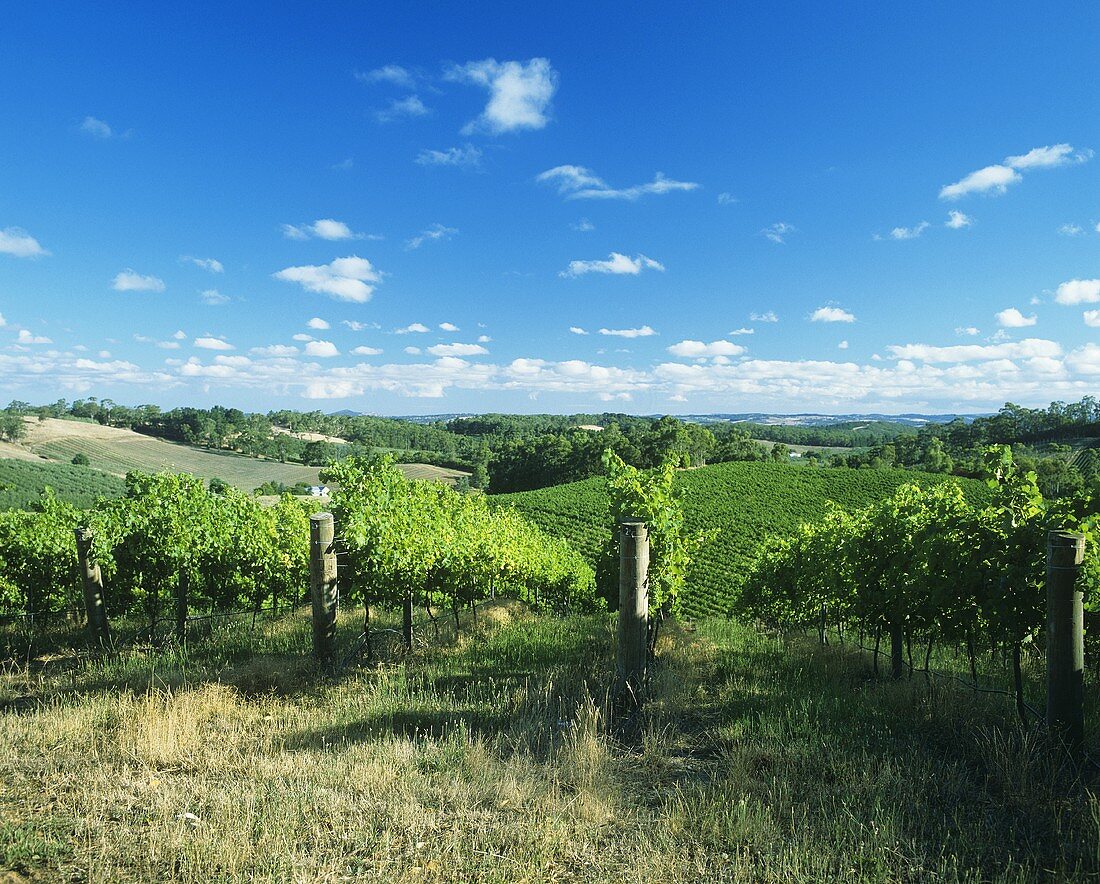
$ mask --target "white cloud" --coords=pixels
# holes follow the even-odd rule
[[[1072,162],[1083,162],[1092,157],[1092,150],[1086,150],[1075,153],[1072,146],[1065,143],[1050,146],[1035,148],[1023,155],[1006,157],[1005,163],[1015,169],[1047,168],[1068,164]]]
[[[665,267],[659,262],[640,254],[633,258],[613,251],[607,260],[575,260],[570,262],[568,269],[558,274],[563,277],[575,277],[589,273],[600,273],[616,275],[638,275],[644,269],[652,269],[664,272]]]
[[[1095,231],[1100,234],[1100,222],[1098,222],[1095,226]]]
[[[23,258],[36,258],[51,254],[41,246],[38,241],[21,228],[17,227],[0,228],[0,254],[6,254]]]
[[[414,322],[407,326],[402,328],[395,329],[393,334],[424,333],[431,331],[426,325],[418,322]]]
[[[314,317],[307,321],[307,327],[316,330],[326,330],[331,327],[329,323],[323,319],[318,317]]]
[[[421,353],[420,348],[413,346],[408,346],[404,348],[404,353],[411,355],[420,355]]]
[[[187,337],[186,333],[182,330],[177,330],[172,337],[177,340],[182,340]]]
[[[356,72],[355,76],[359,81],[372,83],[385,82],[401,88],[411,89],[415,88],[415,81],[413,76],[406,68],[391,64],[366,72]]]
[[[1003,165],[991,165],[970,173],[958,182],[942,187],[939,195],[941,199],[956,199],[971,193],[991,192],[1000,194],[1005,192],[1008,185],[1022,180],[1020,175],[1011,167]]]
[[[43,336],[37,336],[26,329],[20,329],[18,333],[17,343],[25,345],[42,345],[54,343],[50,338]]]
[[[357,346],[351,351],[353,355],[368,356],[375,356],[383,353],[382,349],[365,346]]]
[[[435,223],[417,235],[406,241],[406,250],[414,250],[420,247],[423,243],[440,240],[444,241],[459,233],[458,228],[450,228],[438,223]]]
[[[268,357],[291,357],[296,355],[299,351],[297,347],[286,345],[271,345],[264,347],[255,347],[250,349],[250,353],[257,356]]]
[[[1084,229],[1078,225],[1070,223],[1067,223],[1060,226],[1057,231],[1060,235],[1072,237],[1079,236],[1084,233]]]
[[[376,284],[381,283],[381,275],[371,264],[369,260],[355,256],[335,259],[328,265],[310,265],[286,268],[274,274],[274,278],[299,284],[309,291],[328,294],[340,300],[363,303],[369,300]]]
[[[751,312],[749,317],[751,321],[770,323],[775,323],[779,321],[778,317],[774,311],[769,310],[763,313]]]
[[[1056,290],[1055,299],[1059,304],[1072,305],[1083,303],[1094,303],[1100,301],[1100,279],[1073,279],[1060,284]]]
[[[823,306],[814,311],[809,318],[812,322],[840,322],[851,323],[856,321],[855,315],[839,307],[827,306]]]
[[[152,275],[141,275],[129,268],[116,274],[111,287],[117,291],[144,291],[163,292],[166,288],[164,281]]]
[[[948,220],[945,222],[945,226],[951,229],[963,229],[973,226],[973,218],[960,211],[952,210],[949,214]]]
[[[221,293],[216,289],[209,289],[201,292],[200,297],[204,304],[211,306],[219,306],[228,303],[230,299],[227,295]]]
[[[580,220],[570,225],[573,230],[580,232],[589,232],[595,230],[595,225],[586,218],[581,218]]]
[[[451,147],[444,150],[422,149],[413,161],[422,166],[449,166],[461,168],[473,168],[479,165],[483,154],[480,148],[470,144],[460,147]]]
[[[891,230],[890,237],[896,240],[908,240],[918,238],[930,225],[927,221],[922,221],[910,228],[902,227],[896,227]]]
[[[300,342],[308,342],[314,340],[313,336],[303,333],[297,333],[292,336],[293,340]]]
[[[956,327],[954,331],[956,335],[963,336],[976,336],[980,334],[980,329],[972,326],[970,327]]]
[[[797,231],[794,226],[786,222],[777,222],[760,231],[766,238],[773,242],[781,244],[785,243],[787,235]]]
[[[1100,328],[1100,310],[1090,310],[1082,312],[1085,325],[1089,327]]]
[[[739,202],[738,198],[727,192],[718,193],[717,202],[720,205],[730,205]]]
[[[708,344],[698,340],[684,340],[668,347],[667,350],[674,355],[682,357],[721,357],[738,356],[746,352],[744,347],[722,340],[714,341]]]
[[[380,327],[377,323],[365,323],[353,320],[342,320],[342,324],[351,330],[357,332],[372,328],[376,329]]]
[[[427,348],[427,352],[435,356],[443,357],[454,356],[461,356],[484,355],[488,353],[487,349],[479,344],[459,343],[441,344]]]
[[[646,195],[661,194],[677,191],[689,191],[698,188],[698,183],[679,181],[668,178],[660,172],[655,173],[654,181],[625,188],[613,188],[589,169],[585,167],[573,165],[562,165],[540,173],[535,180],[541,183],[556,185],[558,192],[568,199],[619,199],[632,201]]]
[[[556,88],[558,76],[546,58],[533,58],[525,63],[517,61],[497,62],[493,57],[449,69],[445,74],[446,79],[476,84],[489,90],[490,96],[488,103],[480,116],[463,128],[463,134],[484,131],[494,134],[545,127],[549,121],[549,106]]]
[[[81,131],[95,138],[106,140],[111,138],[114,134],[111,126],[104,121],[91,116],[86,116],[79,127]]]
[[[617,329],[599,328],[599,334],[609,336],[614,336],[626,338],[631,338],[646,337],[656,335],[656,331],[649,326],[646,325],[639,328]]]
[[[1029,338],[1021,341],[986,345],[960,345],[941,347],[922,344],[892,345],[888,348],[897,359],[914,359],[931,363],[950,363],[1038,357],[1057,357],[1062,355],[1061,347],[1056,342],[1042,339]]]
[[[7,324],[6,319],[2,316],[4,315],[0,314],[0,328],[5,327]]]
[[[580,327],[576,326],[570,326],[569,329],[570,333],[577,335],[588,335],[589,333],[584,329]]]
[[[360,239],[379,239],[379,237],[353,232],[345,222],[333,219],[319,219],[311,224],[295,225],[286,224],[282,225],[282,231],[285,238],[297,240],[304,240],[315,238],[330,241],[342,241]]]
[[[459,327],[449,322],[443,322],[438,325],[440,329],[446,332],[456,332],[460,331]]]
[[[727,332],[728,336],[732,336],[753,335],[755,332],[754,328],[743,327]]]
[[[488,343],[492,341],[492,339],[489,335],[483,334],[477,338],[478,343]]]
[[[1011,307],[994,314],[1000,326],[1007,328],[1017,328],[1033,326],[1037,323],[1037,316],[1033,314],[1029,317],[1024,316],[1016,307]]]
[[[224,272],[224,265],[218,260],[211,258],[200,258],[186,255],[180,257],[180,262],[189,262],[200,268],[212,273],[220,274]]]
[[[325,358],[335,357],[339,355],[339,350],[332,342],[320,340],[316,340],[307,343],[304,352],[306,356]]]
[[[235,347],[222,339],[211,336],[197,337],[193,343],[193,347],[204,349],[225,351],[235,349]]]
[[[407,119],[420,117],[430,114],[430,109],[426,107],[417,95],[411,95],[401,99],[391,99],[389,106],[385,109],[374,112],[376,120],[382,123],[386,123],[403,118]]]
[[[1069,354],[1066,358],[1066,363],[1078,373],[1086,375],[1100,375],[1100,345],[1093,343],[1088,343]]]
[[[155,345],[159,348],[172,350],[179,349],[181,345],[178,341],[171,340],[167,341],[160,341]]]
[[[849,343],[847,340],[843,340],[838,343],[838,349],[845,350],[849,348]]]

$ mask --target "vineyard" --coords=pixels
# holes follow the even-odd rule
[[[44,488],[48,486],[53,489],[58,499],[80,508],[90,507],[99,497],[110,498],[121,496],[125,490],[124,482],[119,478],[92,468],[63,463],[41,461],[35,462],[18,459],[0,458],[0,510],[26,509],[38,501]]]
[[[719,528],[718,533],[704,544],[693,561],[681,599],[681,611],[689,616],[726,615],[733,608],[745,575],[754,560],[760,542],[767,533],[792,532],[801,524],[818,521],[827,514],[830,502],[849,512],[890,496],[899,487],[913,482],[929,487],[945,482],[942,476],[899,470],[812,469],[784,464],[758,463],[726,463],[676,473],[675,488],[682,495],[686,524],[691,532]],[[493,506],[512,507],[549,534],[564,537],[595,565],[610,538],[606,479],[599,478],[555,487],[489,498]],[[989,490],[978,481],[957,480],[968,499],[979,503],[989,498]]]

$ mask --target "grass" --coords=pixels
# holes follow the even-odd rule
[[[120,477],[133,470],[148,472],[168,471],[188,473],[206,479],[219,478],[248,492],[270,480],[292,486],[301,482],[318,485],[320,468],[249,457],[235,453],[201,448],[147,436],[128,430],[73,420],[48,419],[26,421],[27,437],[21,451],[69,464],[76,453],[86,454],[93,469]],[[398,465],[411,478],[431,479],[453,483],[469,473],[425,464]],[[0,451],[1,457],[12,452]]]
[[[821,647],[801,636],[769,637],[736,623],[715,620],[666,632],[643,737],[629,746],[608,738],[604,697],[612,664],[610,622],[605,618],[539,618],[510,603],[486,607],[457,641],[443,626],[408,662],[384,652],[389,662],[353,668],[336,680],[319,679],[308,661],[309,623],[301,613],[261,624],[221,623],[185,651],[131,652],[112,664],[79,664],[50,653],[28,666],[10,662],[0,684],[0,861],[21,880],[144,881],[824,881],[1021,881],[1081,878],[1100,874],[1100,808],[1091,785],[1038,735],[1014,723],[1010,704],[914,680],[895,683],[873,679],[867,659],[847,647]],[[344,619],[339,640],[347,647],[358,628]]]

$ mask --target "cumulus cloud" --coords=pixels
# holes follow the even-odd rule
[[[774,223],[768,227],[763,229],[761,233],[770,241],[781,244],[785,243],[787,235],[797,231],[794,226],[786,222],[781,222]]]
[[[674,355],[682,357],[715,357],[719,356],[726,357],[742,355],[745,351],[744,347],[725,340],[720,340],[707,343],[695,340],[684,340],[668,347],[667,350]]]
[[[587,335],[589,334],[584,328],[576,326],[569,327],[569,332],[576,335]]]
[[[402,66],[391,64],[366,72],[356,72],[355,77],[362,82],[373,83],[383,82],[405,89],[414,89],[416,84],[413,74]]]
[[[339,300],[362,303],[369,300],[377,284],[381,282],[381,275],[367,259],[356,256],[335,259],[327,265],[309,265],[286,268],[272,275],[276,279],[299,284],[308,291],[327,294]]]
[[[389,105],[384,109],[375,112],[375,118],[378,122],[386,123],[401,119],[410,119],[424,116],[429,114],[430,110],[417,95],[411,95],[401,99],[391,99]]]
[[[308,320],[307,325],[308,328],[318,330],[328,330],[331,326],[327,321],[318,317],[314,317]]]
[[[365,346],[357,346],[351,351],[353,355],[366,356],[375,356],[383,353],[382,349]]]
[[[1075,151],[1070,144],[1057,145],[1035,148],[1025,154],[1007,157],[1003,163],[990,165],[973,172],[956,182],[940,189],[940,199],[957,199],[972,193],[986,193],[1003,194],[1009,185],[1023,180],[1018,170],[1028,170],[1054,167],[1073,162],[1083,162],[1092,157],[1092,150]]]
[[[220,274],[224,272],[224,265],[218,260],[211,258],[202,258],[186,255],[180,257],[180,261],[184,263],[190,263],[208,272]]]
[[[1083,318],[1086,326],[1091,327],[1100,328],[1100,310],[1088,310],[1083,312]]]
[[[425,325],[419,322],[415,322],[403,328],[394,329],[394,334],[422,333],[426,333],[431,330]]]
[[[427,352],[435,356],[444,357],[484,355],[489,352],[486,348],[478,344],[462,343],[454,343],[452,344],[440,344],[427,348]]]
[[[249,352],[255,356],[268,357],[291,357],[296,355],[299,351],[297,347],[289,345],[271,345],[264,347],[257,347],[251,348]]]
[[[444,150],[428,149],[421,149],[414,161],[418,164],[424,166],[448,166],[462,168],[473,168],[479,166],[483,154],[480,148],[470,144],[460,147],[451,147]]]
[[[314,238],[330,241],[342,241],[360,239],[378,239],[379,237],[353,232],[345,222],[333,219],[319,219],[311,224],[296,225],[284,224],[281,229],[285,238],[296,240],[306,240]]]
[[[80,126],[80,130],[84,133],[94,138],[105,140],[112,138],[114,134],[112,127],[103,120],[90,116],[86,116]]]
[[[304,354],[311,357],[328,358],[339,356],[339,350],[332,342],[320,340],[315,340],[307,343],[304,350]]]
[[[536,177],[536,181],[557,187],[559,193],[569,199],[618,199],[632,201],[646,195],[663,194],[676,191],[689,191],[697,188],[699,184],[667,178],[661,171],[656,173],[653,181],[624,188],[613,188],[588,168],[575,165],[562,165],[542,172]]]
[[[1016,328],[1034,326],[1037,322],[1037,316],[1033,314],[1029,317],[1023,315],[1020,310],[1014,307],[1010,307],[995,314],[998,324],[1006,328]]]
[[[1079,236],[1084,233],[1084,229],[1079,225],[1071,223],[1067,223],[1060,226],[1057,231],[1060,235],[1072,237]]]
[[[166,288],[164,281],[157,277],[150,275],[142,275],[131,269],[127,269],[116,274],[112,283],[112,288],[117,291],[142,291],[163,292]]]
[[[547,58],[533,58],[525,63],[518,61],[497,62],[493,57],[450,68],[445,73],[445,78],[452,81],[471,83],[487,89],[490,95],[488,103],[479,117],[467,124],[463,129],[463,135],[480,131],[497,134],[545,127],[549,121],[549,107],[557,85],[558,75]]]
[[[1062,350],[1059,344],[1053,341],[1033,338],[1029,338],[1021,341],[984,345],[959,345],[942,347],[923,344],[891,345],[888,349],[897,359],[914,359],[931,363],[950,363],[1037,357],[1057,357],[1062,355]]]
[[[201,292],[200,297],[203,303],[209,306],[218,306],[223,305],[229,302],[230,298],[216,289],[209,289]]]
[[[26,329],[20,329],[18,333],[17,343],[24,345],[42,345],[54,343],[49,337],[35,335]]]
[[[224,340],[213,336],[205,336],[196,338],[192,344],[195,348],[224,351],[232,350],[236,348]]]
[[[845,350],[849,348],[849,343],[847,340],[843,340],[838,343],[838,349]]]
[[[633,338],[653,336],[657,334],[655,330],[647,325],[637,328],[617,329],[599,328],[599,334],[607,336],[614,336],[626,338]]]
[[[0,253],[22,258],[35,258],[50,255],[48,251],[44,249],[36,239],[20,227],[9,227],[0,230]]]
[[[851,323],[856,321],[856,317],[850,312],[838,307],[830,306],[824,306],[815,310],[810,317],[810,321],[817,322],[840,322]]]
[[[659,262],[639,253],[633,258],[613,251],[607,260],[575,260],[570,262],[566,270],[558,274],[563,277],[571,278],[590,273],[599,273],[617,275],[638,275],[645,269],[664,271],[665,267]]]
[[[954,331],[956,335],[963,336],[976,336],[980,334],[980,330],[976,327],[971,326],[969,327],[956,327]]]
[[[570,225],[571,229],[580,232],[590,232],[595,230],[595,225],[586,218],[582,218]]]
[[[762,313],[752,312],[749,316],[751,321],[770,323],[775,323],[779,321],[777,314],[773,311],[770,310]]]
[[[1055,294],[1055,300],[1060,304],[1071,305],[1100,302],[1100,279],[1074,279],[1061,283],[1058,287]]]
[[[341,320],[342,324],[351,330],[356,332],[365,330],[369,328],[381,328],[377,323],[365,323],[354,320]]]
[[[755,329],[746,327],[742,327],[726,333],[730,336],[752,335],[755,333]]]
[[[922,221],[912,227],[896,227],[892,229],[890,235],[893,240],[908,240],[917,238],[931,225],[926,221]]]
[[[449,322],[443,322],[439,324],[439,328],[443,331],[448,332],[456,332],[460,331],[459,327]]]
[[[445,226],[439,223],[435,223],[415,236],[406,241],[405,246],[407,250],[413,250],[417,249],[426,242],[441,241],[445,241],[459,233],[458,229]]]
[[[420,355],[421,353],[420,348],[413,346],[408,346],[404,348],[404,353],[411,355]]]
[[[948,219],[945,223],[945,226],[951,229],[962,229],[967,228],[973,225],[973,219],[961,211],[951,210]]]

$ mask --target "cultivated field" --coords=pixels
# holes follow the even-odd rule
[[[606,617],[560,619],[531,615],[515,603],[494,604],[464,622],[462,639],[420,623],[424,644],[411,658],[352,668],[334,680],[320,679],[309,661],[310,629],[306,616],[218,625],[186,651],[126,651],[116,663],[86,665],[56,655],[5,668],[0,678],[0,865],[13,881],[473,882],[845,882],[1085,880],[1100,872],[1100,811],[1093,774],[1076,770],[1036,732],[1020,729],[1007,702],[946,684],[874,679],[867,659],[849,646],[823,648],[799,635],[774,638],[725,620],[666,632],[642,740],[623,744],[608,735],[604,698],[613,666],[612,625]],[[338,636],[346,649],[359,631],[349,611]]]
[[[38,456],[69,463],[77,453],[86,453],[93,468],[119,476],[133,470],[185,472],[207,479],[216,477],[249,492],[270,479],[290,486],[299,483],[318,484],[319,468],[260,459],[173,443],[124,429],[108,427],[89,422],[54,419],[44,420],[30,419],[26,421],[27,435],[21,446],[12,446],[32,458]],[[468,473],[424,464],[410,464],[400,466],[410,477],[453,482]],[[0,457],[8,455],[0,450]]]

